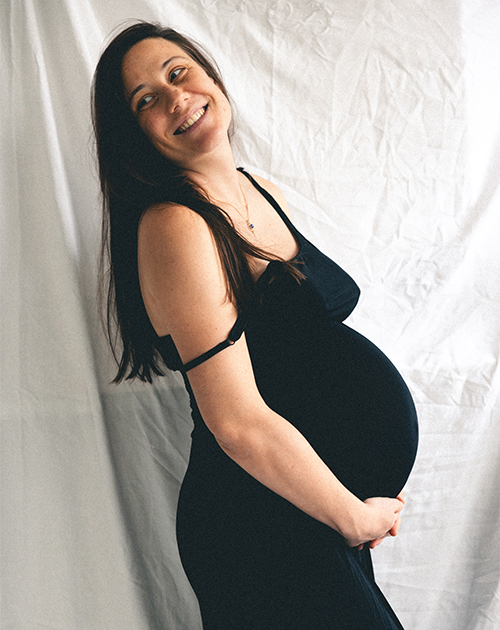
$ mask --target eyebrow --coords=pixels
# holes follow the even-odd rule
[[[129,105],[130,105],[134,96],[142,89],[146,87],[146,84],[141,84],[138,86],[133,90],[128,98],[128,101]],[[162,64],[161,69],[162,70],[163,70],[173,61],[177,59],[184,59],[184,57],[177,55],[168,59]]]

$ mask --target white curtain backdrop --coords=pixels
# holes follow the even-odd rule
[[[1,152],[0,156],[1,412],[1,630],[200,630],[197,604],[182,571],[175,544],[175,511],[178,489],[187,461],[191,423],[180,377],[171,373],[150,386],[139,383],[109,384],[115,368],[100,325],[95,299],[100,212],[89,111],[89,89],[95,64],[111,32],[130,18],[159,21],[201,41],[217,60],[238,109],[238,164],[277,183],[286,194],[297,226],[356,279],[362,290],[362,300],[349,322],[383,349],[403,373],[414,395],[420,417],[421,439],[417,463],[406,490],[407,502],[401,534],[373,551],[377,578],[407,630],[498,630],[500,626],[500,374],[498,364],[500,348],[500,45],[500,4],[492,0],[0,0]]]

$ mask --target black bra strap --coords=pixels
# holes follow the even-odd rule
[[[247,319],[241,316],[236,321],[227,338],[211,349],[183,365],[181,371],[186,372],[190,370],[204,362],[227,347],[233,345],[241,336],[247,324]]]

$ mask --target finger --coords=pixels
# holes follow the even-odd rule
[[[400,527],[400,522],[396,522],[393,526],[389,532],[389,533],[391,537],[396,537],[399,531]]]
[[[370,549],[374,549],[375,548],[383,542],[384,538],[380,538],[369,542],[369,545]]]
[[[404,505],[405,503],[404,497],[404,493],[402,491],[396,498]]]
[[[393,525],[389,531],[390,536],[395,537],[398,533],[400,528],[401,522],[401,517],[399,513]]]
[[[395,519],[399,517],[400,517],[400,513],[401,513],[404,507],[404,506],[402,503],[398,502],[394,507],[394,517]]]
[[[401,499],[396,499],[394,504],[394,508],[395,514],[399,514],[403,509],[405,505],[404,501],[399,500]]]

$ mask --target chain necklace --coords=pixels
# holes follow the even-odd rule
[[[248,228],[254,237],[255,237],[254,229],[254,225],[252,224],[250,220],[249,213],[248,203],[240,182],[238,182],[239,184],[240,190],[243,196],[244,201],[245,205],[246,215],[246,219],[243,217],[245,220]],[[240,212],[240,216],[242,216],[241,214]]]
[[[236,206],[228,202],[222,202],[216,199],[213,200],[219,203],[224,203],[228,205],[234,209],[242,218],[245,222],[249,230],[255,238],[256,237],[254,231],[255,227],[253,223],[250,221],[248,203],[240,182],[238,182],[240,190],[244,200],[245,209],[246,215],[246,219],[245,217]]]

